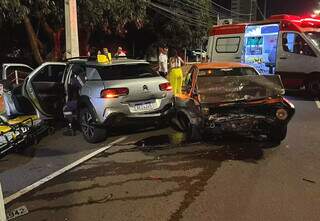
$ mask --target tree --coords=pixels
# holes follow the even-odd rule
[[[153,31],[158,35],[158,44],[167,44],[171,47],[181,48],[188,47],[194,47],[199,46],[199,43],[202,42],[203,37],[207,36],[208,29],[213,23],[213,19],[217,19],[211,13],[212,4],[210,0],[200,0],[196,1],[190,0],[177,0],[175,1],[165,0],[153,1],[154,5],[151,4],[151,11],[149,12],[150,24],[150,28],[154,28],[158,29]]]
[[[0,28],[2,23],[9,23],[13,25],[23,23],[29,40],[29,44],[35,61],[40,64],[45,60],[56,60],[61,59],[62,55],[64,26],[64,0],[0,0]],[[124,35],[126,32],[125,28],[127,23],[133,23],[139,28],[143,25],[143,21],[146,15],[146,11],[147,1],[143,0],[77,0],[78,10],[79,29],[85,31],[80,31],[80,49],[84,49],[88,43],[91,34],[94,29],[100,28],[107,33],[114,33],[118,35]],[[43,40],[38,35],[40,30],[44,35]]]

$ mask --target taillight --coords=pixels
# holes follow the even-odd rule
[[[168,81],[167,83],[163,83],[159,85],[160,90],[163,91],[172,91],[172,87],[170,83]]]
[[[127,88],[111,88],[103,90],[101,92],[101,98],[116,98],[120,96],[124,96],[129,94],[129,89]]]

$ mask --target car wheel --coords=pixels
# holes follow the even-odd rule
[[[270,130],[269,134],[268,135],[268,140],[274,142],[279,143],[285,139],[287,134],[287,127],[286,125],[282,125],[277,127],[272,127]]]
[[[178,116],[179,122],[182,127],[184,132],[186,133],[186,137],[187,141],[191,142],[195,142],[201,140],[202,136],[200,130],[201,129],[197,126],[192,124],[187,116],[183,114],[179,114]]]
[[[309,81],[307,85],[307,90],[310,95],[315,96],[319,96],[320,94],[320,79],[314,79],[316,80]]]
[[[92,143],[96,143],[101,142],[105,140],[107,135],[106,133],[106,129],[95,124],[95,118],[93,114],[90,110],[89,108],[85,108],[80,111],[80,123],[83,136],[87,142]]]

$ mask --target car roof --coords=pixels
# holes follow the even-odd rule
[[[88,59],[77,59],[69,60],[68,63],[82,63],[88,66],[106,66],[123,65],[141,64],[149,64],[148,62],[144,60],[130,59],[123,58],[119,58],[117,59],[112,59],[112,62],[110,63],[99,63],[96,59],[92,60]]]
[[[226,62],[220,61],[222,62],[218,62],[200,63],[195,64],[193,65],[199,69],[199,70],[212,69],[216,69],[231,68],[235,68],[252,67],[248,65],[236,62]]]

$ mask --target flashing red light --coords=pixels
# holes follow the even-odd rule
[[[172,87],[170,83],[168,81],[167,83],[163,83],[159,85],[160,90],[163,91],[172,91]]]
[[[121,96],[125,96],[129,94],[129,89],[127,88],[111,88],[103,90],[101,92],[101,98],[117,98]]]

